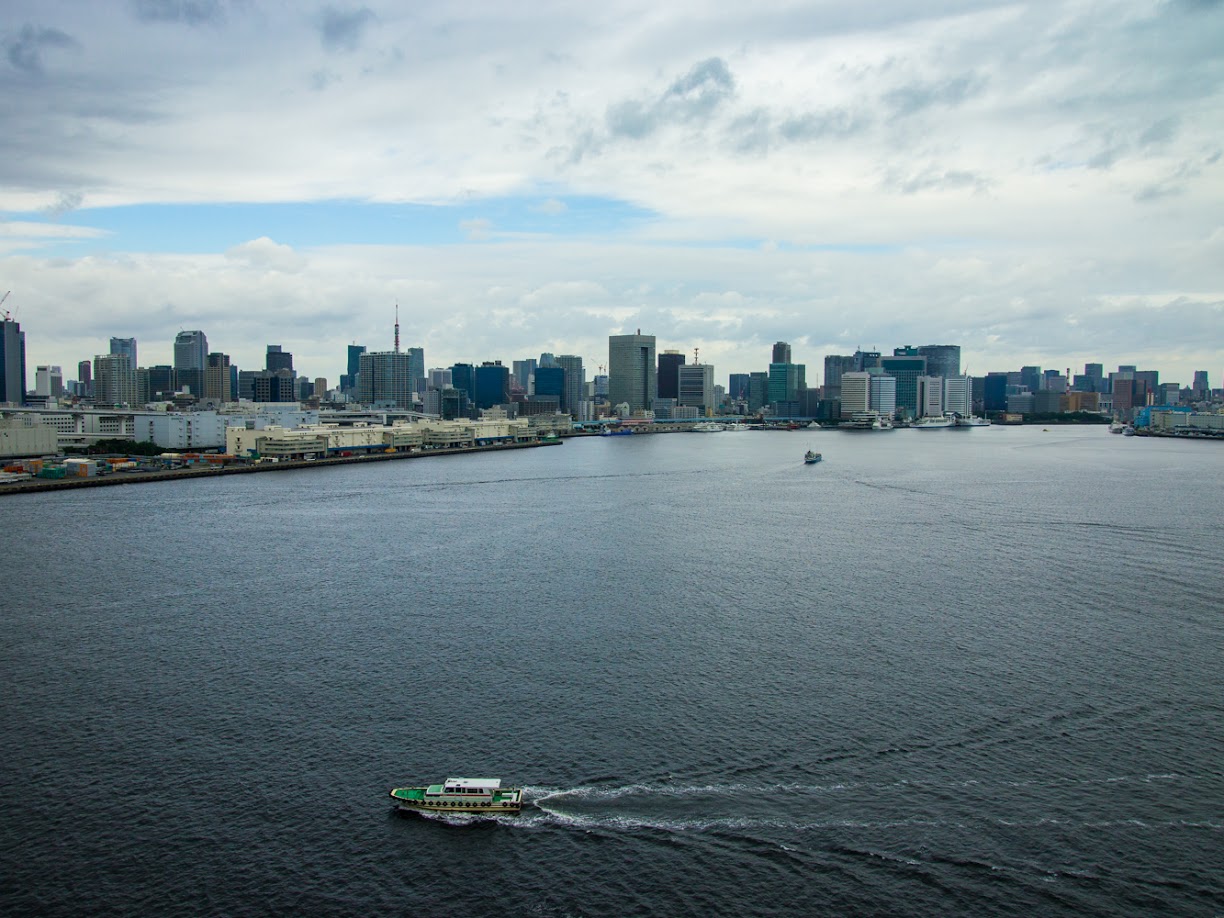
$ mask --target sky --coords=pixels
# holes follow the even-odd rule
[[[827,355],[922,344],[960,344],[963,369],[975,375],[1033,365],[1082,373],[1083,363],[1136,364],[1186,386],[1199,368],[1224,386],[1224,2],[1213,0],[1014,2],[956,0],[734,4],[722,2],[499,3],[471,0],[338,4],[250,0],[6,0],[0,27],[0,297],[26,333],[27,365],[58,364],[74,379],[77,362],[108,351],[110,336],[137,338],[139,364],[171,363],[175,333],[198,328],[241,369],[261,369],[268,343],[293,351],[299,374],[338,381],[351,342],[389,351],[397,306],[403,347],[424,347],[427,367],[561,353],[582,355],[591,374],[608,361],[607,336],[640,331],[715,368],[715,378],[767,368],[773,342],[786,340],[814,383]]]

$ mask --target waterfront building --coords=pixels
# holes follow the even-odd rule
[[[609,400],[613,405],[628,404],[630,413],[647,411],[658,396],[656,354],[656,338],[651,335],[641,335],[639,330],[638,334],[609,336]]]
[[[685,364],[685,355],[677,350],[666,350],[658,356],[658,389],[657,398],[664,399],[679,399],[679,368]]]
[[[129,357],[124,354],[95,355],[93,370],[96,403],[103,406],[133,406],[137,405],[136,377],[135,370]]]
[[[851,371],[842,373],[840,381],[840,410],[842,418],[847,418],[856,413],[868,411],[871,407],[871,374],[864,371]]]
[[[35,394],[40,397],[57,399],[63,396],[64,390],[62,368],[59,366],[47,365],[36,366],[36,377]]]
[[[26,402],[26,380],[25,335],[16,321],[3,316],[0,320],[0,406],[4,404],[18,406]]]
[[[960,365],[961,349],[959,345],[926,345],[915,348],[916,354],[926,358],[926,369],[927,375],[948,378],[960,376]]]
[[[940,417],[945,413],[944,402],[944,379],[937,376],[922,375],[917,378],[916,382],[917,406],[917,417]]]
[[[701,412],[710,413],[716,406],[714,395],[714,366],[709,364],[694,364],[678,366],[678,396],[676,400],[678,405],[697,408]]]
[[[1002,412],[1007,410],[1007,392],[1009,377],[1008,372],[989,372],[983,381],[983,412]]]
[[[364,406],[411,409],[413,402],[411,367],[408,354],[397,351],[365,352],[359,356],[358,380],[356,400]]]
[[[869,373],[870,382],[869,393],[869,409],[878,412],[881,417],[893,418],[897,411],[897,382],[896,378],[883,372],[881,368]]]
[[[111,337],[109,340],[109,353],[113,355],[118,355],[120,354],[128,356],[132,367],[139,367],[137,352],[137,343],[135,337],[127,338]]]
[[[953,412],[962,417],[968,417],[973,415],[973,382],[972,377],[957,375],[944,378],[943,385],[943,412]]]

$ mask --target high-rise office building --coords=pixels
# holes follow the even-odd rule
[[[222,402],[228,402],[232,400],[235,394],[231,392],[230,369],[230,356],[222,353],[210,353],[207,357],[203,393],[204,398]]]
[[[898,408],[896,393],[898,379],[884,372],[872,372],[870,376],[869,409],[878,412],[881,417],[892,418],[896,413]]]
[[[1007,402],[1009,378],[1009,372],[989,372],[985,378],[983,385],[983,412],[1002,412],[1007,410]]]
[[[924,375],[917,378],[917,387],[918,417],[940,417],[945,413],[944,402],[945,381],[942,377]]]
[[[26,397],[26,381],[25,336],[17,322],[7,318],[0,318],[0,403],[18,406],[24,404]]]
[[[406,352],[409,358],[409,366],[413,393],[420,395],[426,390],[426,378],[424,349],[419,347],[408,348]]]
[[[780,341],[773,344],[771,364],[789,364],[792,362],[791,357],[791,347],[789,343]]]
[[[678,398],[678,392],[679,368],[685,364],[685,355],[677,350],[666,350],[658,355],[657,398]]]
[[[346,373],[341,375],[339,385],[342,392],[352,394],[357,386],[357,379],[360,369],[360,356],[366,352],[366,346],[352,344],[347,346],[347,352]]]
[[[749,413],[758,413],[769,401],[769,373],[762,371],[757,371],[749,373],[748,408]]]
[[[478,409],[488,409],[498,405],[506,404],[509,400],[509,368],[502,365],[501,361],[485,361],[475,369],[476,405]]]
[[[537,399],[556,399],[557,410],[562,410],[563,399],[566,386],[566,370],[559,366],[544,366],[535,368],[534,375],[534,388],[533,397]]]
[[[451,366],[452,382],[453,387],[466,393],[469,404],[474,404],[476,390],[475,385],[475,368],[472,364],[464,363],[457,363]]]
[[[62,396],[64,391],[62,370],[61,366],[46,365],[36,366],[36,376],[35,395],[46,398],[58,398]]]
[[[729,376],[728,398],[737,401],[747,401],[750,382],[750,374],[744,373],[734,373]]]
[[[943,404],[945,412],[954,412],[963,417],[968,417],[972,415],[972,378],[967,376],[956,375],[943,378]]]
[[[207,365],[208,344],[203,330],[179,331],[174,342],[174,366],[177,386],[197,396],[202,395],[204,387],[204,371]]]
[[[804,364],[781,363],[770,363],[768,374],[769,383],[768,394],[768,403],[776,405],[782,402],[793,402],[798,400],[800,390],[806,389],[806,368]]]
[[[1022,366],[1020,372],[1020,384],[1028,389],[1029,392],[1034,393],[1041,390],[1042,371],[1039,366]]]
[[[707,412],[712,411],[716,406],[714,398],[714,366],[709,364],[693,364],[678,366],[678,394],[677,403],[684,406],[695,407]]]
[[[854,371],[859,372],[863,372],[877,366],[878,368],[881,355],[879,351],[869,351],[857,350],[853,356],[854,362]]]
[[[93,368],[95,401],[99,406],[134,406],[138,404],[137,399],[136,373],[129,357],[125,354],[95,355]]]
[[[824,394],[826,399],[840,398],[841,392],[841,381],[843,373],[856,371],[856,357],[852,355],[827,355],[824,360]]]
[[[92,397],[93,392],[92,381],[92,362],[88,360],[83,360],[78,363],[78,384],[81,390],[78,394],[85,397]]]
[[[915,354],[896,354],[880,358],[880,367],[887,374],[896,380],[896,407],[908,416],[914,416],[918,414],[917,379],[921,376],[936,374],[928,374],[926,357]],[[899,349],[898,351],[911,349]]]
[[[450,368],[432,368],[429,370],[428,383],[428,389],[438,389],[451,388],[453,385],[452,372]]]
[[[609,402],[614,406],[624,403],[628,405],[631,412],[648,410],[658,395],[656,353],[656,340],[654,335],[641,335],[639,330],[638,334],[609,336]]]
[[[133,367],[138,367],[139,365],[137,354],[137,343],[135,338],[125,338],[111,337],[109,341],[109,353],[113,355],[120,354],[128,356]]]
[[[849,417],[857,412],[861,412],[869,410],[871,406],[871,374],[864,371],[851,371],[842,373],[840,383],[841,417]]]
[[[410,409],[413,404],[411,368],[408,354],[395,351],[369,352],[360,355],[356,401],[366,406]]]
[[[158,365],[147,368],[137,368],[138,403],[142,404],[153,401],[164,401],[172,399],[176,390],[175,370],[170,365]]]
[[[537,360],[532,358],[521,360],[512,361],[512,382],[515,387],[525,393],[532,393],[532,379],[537,366]]]
[[[586,420],[590,416],[584,409],[586,380],[582,357],[575,355],[558,355],[555,362],[565,371],[564,389],[561,405],[562,412],[569,414],[577,420]]]
[[[925,357],[927,361],[927,375],[936,376],[947,378],[960,375],[960,363],[961,349],[959,345],[926,345],[917,347],[915,351],[917,355]]]
[[[266,353],[266,364],[265,369],[270,372],[274,372],[284,369],[294,371],[292,353],[283,350],[282,346],[269,344]]]

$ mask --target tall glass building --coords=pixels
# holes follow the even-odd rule
[[[656,340],[654,335],[641,335],[639,330],[638,334],[609,336],[609,402],[614,406],[625,402],[632,412],[649,410],[658,393],[658,384],[656,358]]]

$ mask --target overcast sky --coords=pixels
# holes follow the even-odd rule
[[[424,346],[427,366],[570,352],[605,365],[608,334],[640,331],[715,366],[716,378],[767,367],[772,342],[785,339],[813,381],[826,354],[910,344],[960,344],[968,372],[1131,362],[1187,386],[1197,368],[1224,386],[1224,5],[1220,1],[1012,3],[954,0],[740,4],[721,2],[498,3],[472,0],[354,5],[215,0],[5,1],[0,36],[0,293],[26,333],[30,387],[35,364],[58,363],[74,379],[78,361],[107,351],[110,336],[137,337],[140,364],[170,363],[175,332],[199,328],[242,369],[261,368],[267,343],[293,351],[298,372],[337,381],[349,342],[390,350],[397,303],[403,347]]]

